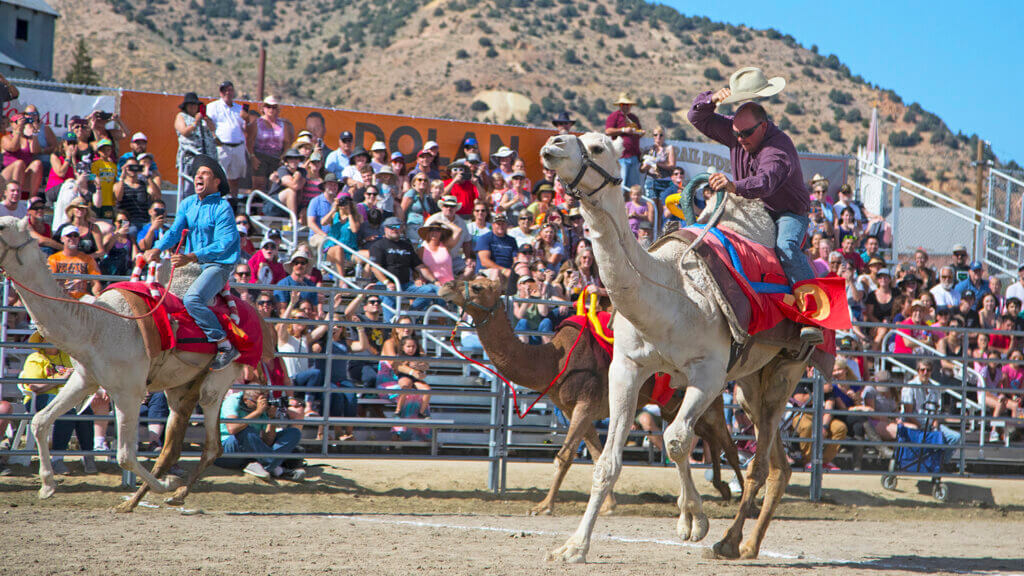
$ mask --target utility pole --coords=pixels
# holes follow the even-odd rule
[[[984,141],[979,136],[978,140],[975,165],[976,167],[976,182],[975,211],[980,212],[982,208],[983,182],[983,159]],[[976,221],[980,221],[980,216],[976,215]]]
[[[265,47],[261,46],[259,48],[258,67],[257,101],[262,102],[264,98],[265,78],[265,72],[266,54]]]

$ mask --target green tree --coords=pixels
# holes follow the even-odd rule
[[[85,43],[84,38],[80,38],[76,46],[73,56],[73,62],[71,68],[65,76],[64,81],[68,83],[88,85],[97,85],[100,81],[99,75],[92,66],[92,60]]]

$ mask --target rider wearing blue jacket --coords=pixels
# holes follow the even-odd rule
[[[218,351],[211,365],[212,370],[222,370],[241,354],[229,341],[217,318],[208,305],[225,286],[240,255],[240,241],[232,209],[223,197],[229,190],[227,177],[216,160],[205,155],[195,157],[192,168],[196,193],[184,199],[179,206],[171,229],[158,240],[152,249],[146,252],[146,260],[153,261],[164,250],[173,250],[179,243],[183,230],[189,229],[185,245],[181,252],[170,257],[175,268],[195,262],[201,265],[202,271],[183,298],[183,305],[211,342],[216,342]]]

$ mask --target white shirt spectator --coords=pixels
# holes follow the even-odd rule
[[[536,238],[536,233],[527,233],[517,226],[518,227],[507,230],[507,235],[513,237],[517,242],[518,246],[522,247],[528,244],[532,244]]]
[[[1017,281],[1009,286],[1006,292],[1005,297],[1007,299],[1014,297],[1019,299],[1024,303],[1024,285],[1021,281]]]
[[[236,102],[229,108],[222,98],[207,104],[207,114],[214,122],[216,127],[215,134],[218,141],[227,144],[241,144],[245,142],[245,123],[242,117],[242,106]]]
[[[937,307],[956,308],[960,299],[958,294],[952,290],[948,290],[940,283],[931,288],[930,292],[933,296]]]
[[[343,180],[343,172],[350,164],[348,156],[339,149],[336,149],[328,155],[325,164],[325,170],[332,172],[337,176],[339,180]]]
[[[5,203],[0,203],[0,216],[13,216],[20,219],[25,217],[27,214],[27,203],[23,201],[18,201],[14,208],[9,208]]]
[[[363,183],[363,179],[361,173],[356,166],[350,164],[344,168],[339,179],[343,181],[348,178],[350,178],[357,182]]]
[[[72,178],[65,181],[60,188],[53,207],[54,212],[51,227],[54,232],[64,223],[68,221],[66,210],[74,198],[79,195],[78,188],[76,180]]]

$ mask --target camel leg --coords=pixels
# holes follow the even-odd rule
[[[169,491],[171,487],[171,482],[167,480],[159,480],[138,461],[137,454],[139,407],[142,403],[144,386],[128,386],[116,393],[112,390],[108,390],[114,403],[118,433],[118,444],[117,457],[119,466],[124,470],[134,473],[144,482],[150,485],[151,489],[156,492],[163,493]],[[124,381],[130,381],[127,377]],[[144,374],[140,380],[145,378]]]
[[[205,440],[199,463],[188,479],[186,484],[178,488],[172,496],[165,500],[166,504],[179,506],[183,504],[192,487],[204,471],[218,458],[222,455],[223,450],[221,442],[219,426],[220,411],[223,400],[227,392],[237,375],[235,370],[227,370],[217,373],[212,373],[201,383],[199,403],[204,412],[204,422]]]
[[[546,497],[529,511],[531,515],[553,515],[554,502],[563,480],[573,462],[576,448],[583,438],[586,429],[593,430],[592,417],[588,405],[577,404],[572,411],[569,428],[562,446],[554,458],[555,471],[554,480]],[[595,459],[599,456],[594,454]]]
[[[629,358],[625,348],[620,349],[621,343],[630,346],[623,340],[629,340],[617,334],[616,349],[609,370],[609,393],[610,421],[608,438],[605,449],[594,466],[592,489],[585,513],[576,531],[563,545],[548,553],[548,559],[577,563],[585,562],[590,543],[591,535],[601,507],[611,491],[622,467],[622,456],[641,386],[653,371],[638,365]]]
[[[83,375],[78,372],[73,372],[66,383],[51,402],[33,417],[31,423],[32,431],[36,440],[39,457],[39,476],[42,484],[38,493],[39,499],[45,499],[50,497],[54,494],[56,487],[52,466],[49,446],[52,438],[52,433],[55,420],[80,404],[90,394],[96,390],[99,386],[88,384]]]
[[[179,387],[165,390],[170,412],[163,447],[152,469],[153,476],[160,477],[179,460],[184,437],[188,424],[190,416],[198,400],[198,388]],[[143,483],[137,490],[132,498],[115,507],[115,511],[123,513],[132,512],[149,490],[149,484]]]
[[[708,409],[697,421],[695,425],[695,432],[705,443],[706,461],[709,457],[713,472],[712,483],[722,496],[724,502],[728,503],[731,499],[731,490],[728,484],[722,481],[720,457],[721,451],[731,445],[731,437],[725,424],[724,413],[724,402],[719,394],[712,402]]]
[[[593,462],[599,460],[603,451],[596,428],[591,425],[584,430],[584,440],[592,456]],[[609,515],[613,513],[616,505],[614,495],[614,491],[609,491],[608,495],[599,513],[602,515]]]
[[[792,473],[788,463],[780,435],[776,432],[774,442],[772,443],[770,469],[763,506],[758,517],[754,533],[740,546],[740,559],[756,559],[759,553],[759,549],[767,529],[773,517],[774,512],[784,493]]]
[[[716,397],[720,397],[721,390],[726,381],[725,363],[712,359],[701,361],[690,366],[686,377],[689,384],[685,391],[681,407],[674,420],[665,431],[666,444],[669,456],[676,464],[681,487],[678,503],[680,514],[677,524],[677,534],[684,540],[699,541],[706,536],[709,526],[708,519],[703,512],[701,497],[692,479],[689,461],[689,452],[694,440],[694,429],[696,422]]]

